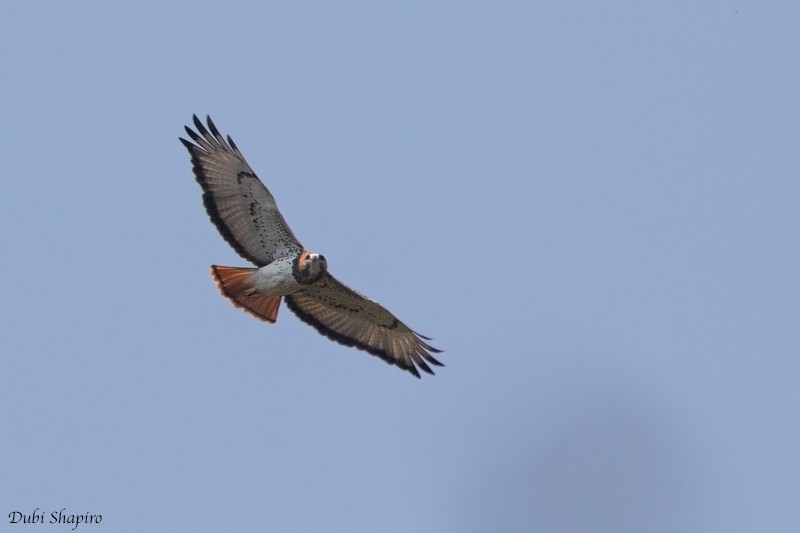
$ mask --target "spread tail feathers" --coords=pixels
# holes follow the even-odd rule
[[[233,302],[235,306],[241,308],[260,319],[273,323],[276,321],[281,300],[281,296],[264,296],[256,293],[250,280],[251,276],[256,270],[255,268],[243,268],[211,265],[212,275],[221,293]]]

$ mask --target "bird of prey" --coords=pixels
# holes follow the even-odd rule
[[[363,350],[420,378],[418,368],[433,375],[430,365],[443,366],[432,354],[441,352],[425,342],[430,339],[413,331],[382,306],[347,287],[328,272],[326,260],[323,255],[309,252],[296,238],[279,211],[272,195],[252,170],[229,135],[225,140],[208,116],[207,129],[195,114],[193,121],[197,131],[184,127],[192,141],[180,138],[190,154],[196,180],[202,188],[204,205],[211,220],[222,236],[240,256],[254,264],[258,268],[246,268],[211,265],[212,276],[222,294],[240,308],[260,319],[272,323],[276,321],[281,299],[285,299],[287,306],[303,321],[312,326],[321,334],[339,343]]]

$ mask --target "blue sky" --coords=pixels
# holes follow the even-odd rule
[[[800,241],[800,69],[800,5],[795,2],[241,2],[144,2],[123,6],[106,2],[9,4],[0,22],[3,182],[0,211],[2,353],[0,531],[12,530],[7,513],[33,510],[101,513],[104,521],[89,531],[471,531],[618,532],[797,531],[800,482],[800,357]],[[282,308],[277,325],[262,324],[220,298],[209,275],[209,264],[245,265],[208,222],[180,135],[193,114],[211,114],[222,133],[229,133],[273,194],[295,233],[308,248],[324,253],[335,276],[382,303],[445,351],[438,376],[416,379],[366,354],[331,343]]]

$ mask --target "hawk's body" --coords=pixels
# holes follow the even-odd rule
[[[222,293],[237,306],[263,320],[275,323],[282,297],[298,317],[332,340],[364,350],[419,377],[418,367],[427,373],[433,373],[427,363],[442,366],[431,354],[439,352],[379,304],[351,290],[328,273],[324,256],[307,251],[295,237],[280,213],[273,197],[249,166],[230,137],[224,140],[211,120],[207,118],[208,130],[195,115],[194,123],[199,134],[187,127],[186,131],[194,143],[180,139],[190,152],[196,178],[204,191],[203,198],[207,212],[225,240],[244,258],[255,264],[258,268],[212,266],[212,274]]]
[[[254,286],[254,290],[259,294],[267,296],[283,296],[291,294],[299,290],[302,286],[294,277],[292,273],[294,259],[290,258],[280,258],[269,264],[256,270],[253,274],[251,279]]]

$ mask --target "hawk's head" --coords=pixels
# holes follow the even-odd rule
[[[306,251],[299,255],[295,261],[294,268],[294,275],[298,282],[302,284],[308,284],[313,283],[320,279],[327,270],[327,261],[323,255],[316,253],[309,253]]]

